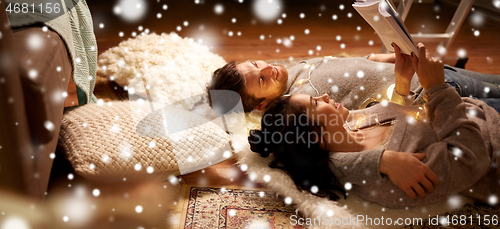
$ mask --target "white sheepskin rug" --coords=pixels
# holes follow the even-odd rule
[[[275,192],[284,198],[286,204],[289,200],[291,204],[295,204],[295,209],[303,215],[304,219],[310,218],[311,222],[310,228],[318,229],[323,228],[397,228],[404,227],[406,222],[413,221],[413,218],[421,218],[423,222],[427,222],[429,216],[434,219],[440,214],[456,209],[467,203],[473,202],[470,199],[462,195],[457,195],[443,202],[425,206],[406,209],[389,209],[377,204],[371,203],[359,197],[353,192],[348,192],[347,198],[336,201],[331,201],[325,198],[318,197],[306,192],[299,191],[294,184],[292,179],[281,170],[268,167],[269,162],[272,160],[272,156],[265,158],[251,151],[248,144],[237,155],[238,164],[249,175],[250,179],[265,184],[268,189]],[[291,224],[299,222],[291,220]],[[394,225],[399,221],[403,224]],[[303,221],[305,227],[307,221]],[[316,223],[314,224],[314,218],[316,218]],[[368,220],[369,217],[372,221]]]
[[[126,89],[131,95],[135,94],[154,102],[166,104],[181,101],[180,105],[189,110],[193,109],[194,105],[203,99],[206,94],[205,86],[211,78],[212,72],[225,64],[223,58],[210,52],[208,47],[195,42],[189,38],[182,38],[175,33],[161,35],[151,34],[131,38],[108,50],[99,56],[97,74],[115,82]]]

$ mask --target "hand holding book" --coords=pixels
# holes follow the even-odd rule
[[[395,52],[395,89],[398,94],[405,96],[410,94],[410,89],[411,81],[415,73],[415,70],[412,61],[412,56],[404,54],[402,54],[400,49],[395,43],[393,45]]]
[[[443,62],[432,57],[425,47],[423,43],[418,43],[417,48],[418,46],[419,57],[417,58],[414,54],[412,58],[412,63],[415,70],[419,79],[421,86],[426,90],[427,90],[439,84],[445,84],[444,74],[443,70],[444,66]]]

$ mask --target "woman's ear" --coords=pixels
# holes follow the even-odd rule
[[[326,139],[324,138],[324,134],[323,136],[320,130],[318,134],[318,132],[313,132],[316,134],[313,134],[313,139],[315,143],[319,144],[321,149],[326,149]]]
[[[311,132],[315,134],[311,134],[312,138],[311,140],[315,141],[313,142],[316,143],[321,144],[325,142],[324,139],[324,138],[321,134],[316,131]]]

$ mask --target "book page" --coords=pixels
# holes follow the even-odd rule
[[[413,41],[409,32],[404,23],[399,17],[397,14],[397,12],[392,4],[386,0],[385,0],[385,4],[383,1],[380,6],[382,9],[379,8],[379,12],[380,11],[383,9],[392,16],[392,17],[406,35],[413,44]]]
[[[418,56],[418,51],[416,47],[413,43],[410,34],[404,31],[405,29],[404,24],[401,24],[404,27],[401,27],[399,23],[403,23],[401,21],[398,23],[391,14],[384,9],[385,7],[380,7],[380,1],[372,1],[368,2],[363,2],[359,5],[357,1],[353,6],[358,12],[368,23],[375,31],[378,35],[382,41],[386,49],[393,52],[394,48],[390,45],[395,42],[401,49],[402,53],[410,55],[412,51]],[[383,4],[387,4],[385,1]],[[395,12],[392,13],[395,15]]]

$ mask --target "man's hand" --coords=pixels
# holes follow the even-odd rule
[[[386,150],[382,155],[380,162],[380,172],[387,175],[394,184],[404,191],[410,198],[414,199],[418,196],[424,199],[426,190],[429,194],[433,192],[433,186],[440,184],[437,176],[428,166],[420,161],[425,158],[425,153],[413,153],[399,152]]]
[[[394,53],[381,53],[379,54],[372,54],[368,56],[368,59],[376,62],[389,63],[395,63],[395,57]]]
[[[395,90],[400,94],[405,96],[410,93],[410,87],[411,81],[415,72],[412,62],[412,57],[406,54],[402,54],[400,49],[397,45],[393,43],[393,45],[395,52],[395,75],[396,79],[395,86]]]
[[[444,65],[441,61],[434,59],[426,49],[423,43],[418,43],[417,46],[419,53],[419,59],[414,54],[412,58],[412,63],[414,67],[420,82],[421,86],[426,90],[436,85],[440,84],[444,84]]]

